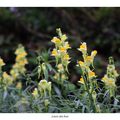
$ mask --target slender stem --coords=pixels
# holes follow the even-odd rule
[[[90,101],[90,105],[93,109],[94,114],[96,111],[96,109],[94,101],[92,95],[89,90],[89,88],[87,84],[87,80],[84,75],[84,79],[85,83],[84,81],[86,89],[86,90],[89,96]]]

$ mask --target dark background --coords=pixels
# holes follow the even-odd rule
[[[45,48],[46,49],[48,49],[53,46],[50,40],[51,40],[53,36],[56,36],[56,28],[60,27],[62,29],[63,33],[66,33],[69,39],[68,39],[72,47],[72,51],[70,51],[70,55],[74,58],[73,60],[73,64],[75,64],[76,60],[77,59],[81,59],[81,55],[80,52],[78,52],[76,48],[78,48],[81,41],[83,41],[87,42],[88,48],[90,53],[93,49],[99,50],[98,51],[98,55],[97,55],[95,64],[96,68],[96,72],[99,76],[103,76],[105,72],[107,64],[108,64],[108,59],[109,55],[114,57],[117,69],[120,73],[120,46],[120,8],[64,8],[58,8],[54,7],[56,8],[0,8],[0,55],[4,60],[7,64],[8,68],[14,61],[15,56],[14,55],[14,51],[19,43],[22,43],[25,47],[29,54],[30,54],[35,51],[40,51]],[[72,64],[69,69],[70,69],[72,75],[72,68]],[[74,76],[72,76],[72,79],[74,79]]]

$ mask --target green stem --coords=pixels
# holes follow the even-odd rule
[[[87,84],[87,79],[84,77],[86,76],[83,77],[85,82],[84,81],[86,89],[86,90],[88,94],[90,102],[90,107],[93,108],[93,112],[96,113],[97,112],[93,98],[91,92],[90,94],[89,88]]]

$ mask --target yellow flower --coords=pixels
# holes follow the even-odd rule
[[[66,50],[71,48],[68,42],[67,43],[66,41],[64,46]]]
[[[108,79],[107,75],[104,75],[104,77],[102,79],[103,82],[107,81]]]
[[[94,57],[96,56],[97,52],[95,49],[93,52],[92,50],[91,57],[95,58]]]
[[[38,96],[38,89],[36,87],[32,93],[33,96],[36,97]]]
[[[38,85],[38,87],[42,96],[45,95],[45,97],[47,92],[50,96],[51,94],[51,82],[48,82],[44,79],[45,80],[41,80]]]
[[[25,52],[27,54],[25,51],[24,46],[20,44],[17,49],[16,48],[15,54],[18,55]]]
[[[64,33],[61,37],[61,40],[64,41],[67,39],[66,33],[65,35]]]
[[[115,83],[114,79],[109,79],[106,83],[106,85],[111,86],[116,86]]]
[[[22,87],[22,83],[20,82],[18,82],[16,86],[17,89],[21,89]]]
[[[59,74],[57,72],[54,76],[54,80],[55,78],[57,80],[59,76]]]
[[[62,64],[58,64],[58,66],[57,67],[59,72],[62,71],[60,72],[64,71],[64,68]]]
[[[53,39],[51,41],[56,44],[60,44],[61,42],[61,40],[59,38],[55,37],[53,37]]]
[[[45,107],[47,107],[50,103],[51,102],[47,99],[45,99],[44,102]]]
[[[4,60],[0,58],[0,67],[4,66],[6,64],[2,61]]]
[[[57,50],[55,49],[53,49],[52,54],[52,56],[57,56],[58,54]]]
[[[17,61],[21,60],[19,59],[24,59],[24,57],[28,54],[25,52],[22,53],[17,55],[16,60]]]
[[[106,85],[110,87],[113,86],[117,86],[115,84],[115,80],[111,78],[109,78],[106,74],[102,79],[102,80],[105,84]]]
[[[83,80],[82,76],[78,82],[82,84],[84,84],[84,78]]]
[[[70,60],[70,58],[68,54],[65,54],[63,58],[65,60]]]
[[[85,59],[86,61],[91,62],[92,61],[92,57],[91,56],[87,56]]]
[[[27,64],[28,64],[28,63],[27,59],[25,59],[21,61],[25,64],[23,65]]]
[[[65,80],[66,78],[65,74],[62,74],[61,77],[62,80]]]
[[[66,48],[64,47],[60,47],[60,52],[66,52]]]
[[[82,61],[78,61],[78,63],[80,66],[84,66],[84,62]]]
[[[79,51],[83,52],[87,51],[87,46],[85,42],[83,42],[81,46],[80,44],[80,48],[77,50],[81,50]]]
[[[44,80],[41,80],[39,84],[40,88],[44,90],[47,88],[47,82],[44,78]]]
[[[3,78],[7,83],[8,85],[12,84],[13,79],[12,78],[12,77],[5,72],[3,72]]]
[[[95,72],[91,71],[88,72],[89,78],[91,78],[95,77]]]
[[[10,73],[14,80],[19,76],[19,73],[13,69],[9,71],[11,72]]]
[[[23,66],[23,67],[28,63],[27,60],[23,60],[19,62],[18,63],[19,66]]]
[[[90,69],[89,68],[85,63],[86,62],[80,61],[78,61],[78,65],[77,66],[79,65],[81,68],[83,73],[84,72],[85,72],[86,69]]]

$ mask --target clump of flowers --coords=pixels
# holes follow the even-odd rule
[[[79,46],[81,47],[77,49],[82,52],[83,60],[84,61],[79,60],[81,61],[78,61],[77,67],[78,65],[80,67],[82,71],[82,75],[80,79],[79,83],[85,84],[85,80],[88,84],[88,82],[92,84],[92,80],[96,77],[96,75],[93,68],[92,70],[91,67],[94,68],[93,65],[94,57],[96,56],[97,52],[96,50],[92,51],[90,56],[89,54],[88,56],[87,50],[87,46],[85,42],[84,42]]]
[[[61,30],[59,29],[61,28],[57,29],[58,37],[53,37],[53,39],[51,41],[55,44],[55,48],[52,50],[52,54],[51,55],[55,57],[56,61],[56,64],[58,72],[54,77],[55,79],[56,77],[61,79],[62,81],[68,78],[66,77],[68,76],[65,76],[67,70],[68,72],[68,65],[70,62],[70,57],[68,53],[68,49],[69,49],[71,48],[67,40],[67,38],[66,34],[62,34]]]
[[[77,66],[79,66],[81,68],[82,74],[80,80],[78,82],[84,85],[84,88],[87,93],[89,97],[90,103],[92,105],[90,105],[94,112],[97,111],[96,105],[95,100],[96,102],[96,93],[94,87],[95,87],[97,83],[96,82],[96,75],[94,71],[93,60],[94,62],[94,57],[96,56],[97,52],[96,50],[92,51],[90,56],[87,51],[87,46],[85,42],[83,42],[78,49],[80,51],[81,51],[83,59],[83,61],[79,60]]]
[[[14,80],[16,80],[19,76],[20,74],[24,74],[26,70],[25,65],[29,63],[28,62],[26,58],[27,54],[23,46],[21,45],[19,45],[15,52],[16,58],[15,63],[12,68],[10,72],[10,73]]]
[[[110,96],[114,96],[115,95],[116,83],[115,85],[116,80],[119,75],[116,70],[115,68],[114,61],[112,57],[109,58],[109,63],[107,67],[107,71],[103,78],[102,79],[102,80],[105,84],[106,89],[109,90]]]

